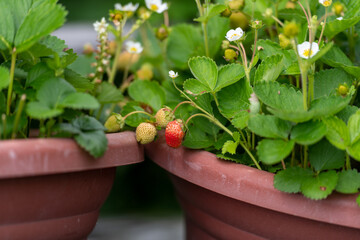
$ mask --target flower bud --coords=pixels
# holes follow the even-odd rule
[[[114,113],[108,118],[104,125],[104,126],[107,130],[107,132],[117,132],[121,130],[124,126],[125,125],[125,121],[121,115],[120,114],[116,114]]]
[[[228,8],[226,8],[222,13],[221,11],[221,16],[224,17],[228,18],[229,17],[230,17],[232,13],[230,9]]]
[[[264,17],[267,18],[271,18],[273,15],[273,10],[271,8],[267,8],[263,14]]]
[[[238,56],[238,54],[232,49],[226,49],[224,54],[224,58],[228,61],[231,62],[236,60]]]
[[[285,6],[285,8],[290,9],[295,9],[296,8],[296,4],[292,1],[288,1]]]
[[[260,112],[260,103],[255,93],[252,93],[250,99],[249,97],[250,105],[249,109],[251,114],[256,114]]]
[[[156,28],[156,32],[155,34],[156,38],[160,40],[161,41],[165,40],[168,36],[169,32],[166,26],[163,26],[161,27],[157,29]]]
[[[342,84],[341,83],[337,89],[337,93],[342,96],[344,97],[347,96],[348,92],[349,94],[349,89],[346,83]]]
[[[259,28],[263,27],[263,22],[260,20],[254,20],[256,21],[251,21],[251,27],[255,29],[261,29]]]
[[[86,43],[83,48],[83,54],[87,55],[91,55],[94,51],[94,49],[91,43]]]
[[[284,32],[284,35],[289,38],[293,38],[297,36],[299,32],[299,28],[297,24],[294,22],[288,22],[286,23],[285,24],[283,28]]]

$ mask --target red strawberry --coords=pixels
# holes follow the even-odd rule
[[[165,132],[165,136],[167,145],[174,148],[181,146],[182,141],[185,134],[183,128],[183,124],[182,120],[175,120],[168,123]]]

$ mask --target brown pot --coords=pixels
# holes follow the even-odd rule
[[[225,240],[248,239],[318,239],[360,239],[360,209],[355,200],[357,195],[348,195],[332,194],[328,199],[320,201],[314,201],[306,198],[299,194],[285,194],[273,188],[273,174],[243,165],[217,159],[214,154],[204,151],[197,151],[184,148],[173,149],[166,145],[164,137],[160,137],[156,142],[145,147],[146,154],[156,163],[169,172],[181,205],[185,213],[187,239],[221,239]]]
[[[117,166],[132,164],[143,161],[143,148],[137,144],[134,133],[130,132],[122,132],[124,133],[108,134],[108,149],[103,157],[95,159],[82,149],[72,139],[36,139],[0,141],[0,240],[6,240],[73,239],[86,239],[94,227],[98,217],[100,208],[110,192],[114,179]]]

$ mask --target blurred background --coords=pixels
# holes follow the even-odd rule
[[[112,190],[106,202],[101,210],[101,215],[97,224],[92,234],[90,235],[89,240],[98,240],[103,239],[110,240],[115,239],[138,240],[177,240],[184,239],[182,213],[179,205],[175,197],[172,186],[166,172],[152,162],[147,158],[144,163],[127,166],[123,166],[117,169],[116,179]],[[73,48],[80,55],[86,42],[96,46],[96,33],[93,27],[93,23],[103,17],[108,18],[109,9],[113,8],[115,3],[125,4],[130,1],[100,0],[59,0],[59,2],[65,6],[68,11],[67,22],[62,28],[56,31],[54,35],[65,40],[69,48]],[[171,25],[181,22],[191,22],[196,15],[197,11],[194,0],[171,0],[167,1],[170,6],[169,12]],[[162,15],[154,14],[151,19],[154,25],[160,25],[163,20]],[[145,6],[144,1],[136,1],[141,6]]]

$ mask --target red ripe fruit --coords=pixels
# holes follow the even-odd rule
[[[183,128],[183,124],[182,120],[175,120],[168,123],[165,132],[165,136],[167,145],[174,148],[181,146],[182,141],[185,134]]]

